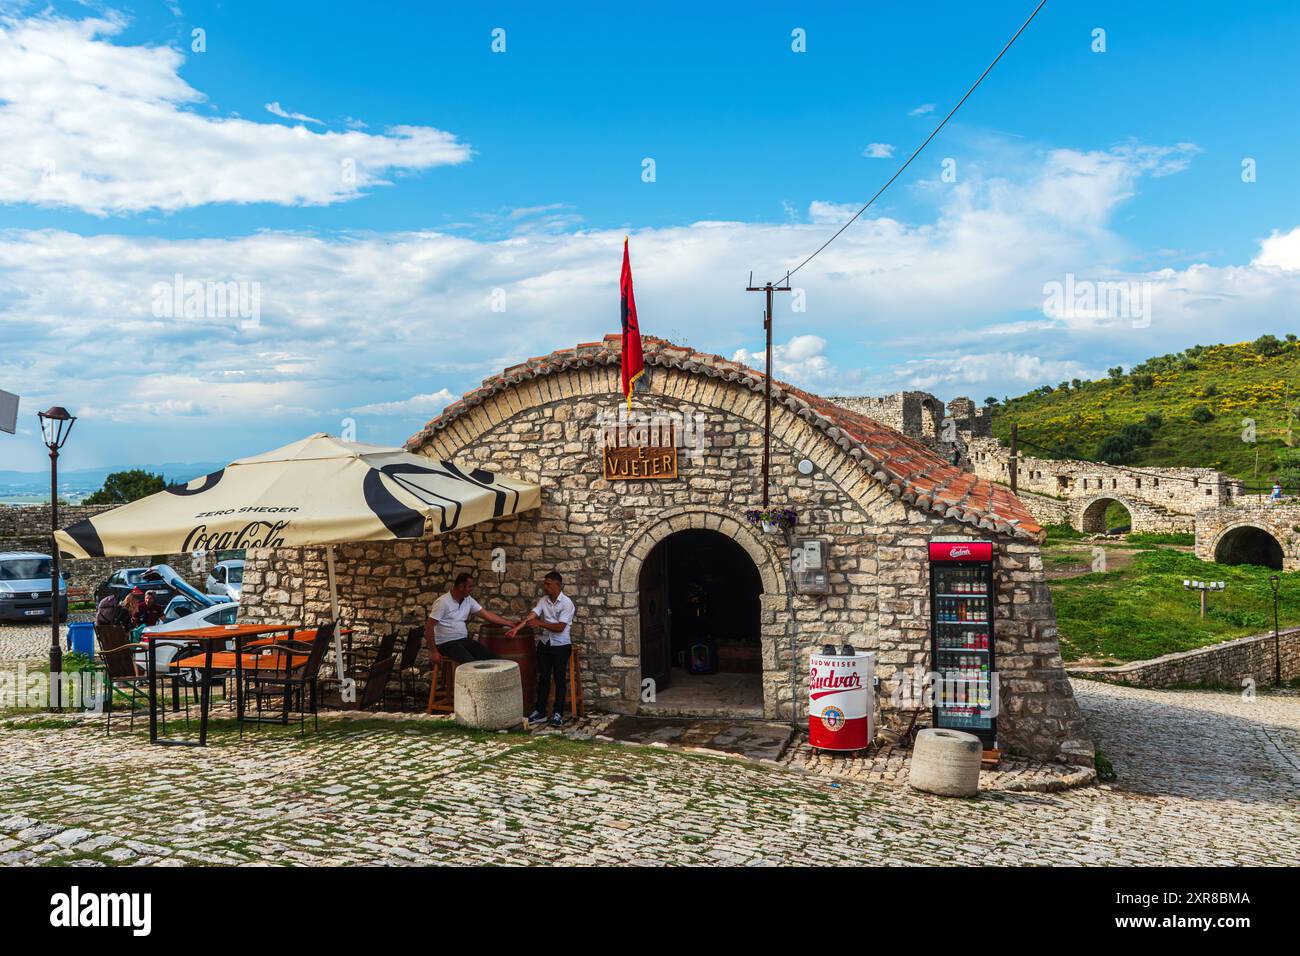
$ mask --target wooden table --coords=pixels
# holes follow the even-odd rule
[[[236,673],[236,701],[238,719],[243,719],[242,677],[245,659],[255,656],[244,653],[243,639],[249,637],[258,638],[281,633],[288,634],[283,640],[292,641],[302,624],[246,624],[230,626],[215,626],[165,632],[147,635],[150,639],[147,655],[150,710],[149,716],[150,742],[162,745],[205,746],[210,708],[211,678],[213,669],[234,669]],[[203,653],[185,659],[202,662],[186,669],[202,670],[200,732],[198,741],[158,739],[156,687],[157,669],[155,651],[158,641],[181,640],[195,642],[203,647]],[[214,645],[231,641],[235,642],[235,652],[214,650]],[[216,663],[217,655],[229,655],[230,666],[221,667]],[[173,662],[168,669],[178,668],[179,662]],[[282,654],[270,655],[279,660]],[[264,665],[258,664],[255,669],[261,669]]]

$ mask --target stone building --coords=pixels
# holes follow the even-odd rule
[[[479,601],[505,616],[521,616],[535,601],[542,574],[557,568],[579,610],[572,634],[583,659],[582,681],[589,706],[620,713],[701,713],[786,719],[804,717],[809,650],[846,641],[877,653],[881,705],[889,712],[895,687],[930,665],[927,544],[937,537],[993,542],[1001,706],[998,743],[1007,752],[1090,765],[1094,753],[1059,657],[1055,619],[1038,549],[1042,528],[1009,490],[951,466],[926,445],[861,414],[782,383],[772,382],[771,504],[795,509],[799,521],[793,534],[765,533],[744,516],[762,502],[763,374],[742,365],[649,337],[644,342],[648,387],[635,395],[632,418],[620,420],[619,336],[528,360],[484,381],[410,439],[407,450],[539,483],[541,509],[421,541],[337,547],[341,619],[373,639],[418,624],[458,571],[475,572]],[[323,554],[319,549],[248,552],[243,613],[247,619],[324,618],[329,608]],[[610,480],[603,465],[612,432],[619,447],[676,445],[676,468],[642,480]],[[685,675],[678,638],[704,608],[711,618],[720,674]],[[795,545],[807,537],[825,543],[826,593],[802,593],[792,563]]]

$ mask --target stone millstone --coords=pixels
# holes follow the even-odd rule
[[[523,719],[521,678],[518,663],[506,660],[488,660],[465,663],[458,666],[455,673],[454,708],[456,722],[468,727],[496,730],[512,728],[521,724]]]
[[[958,731],[928,728],[918,734],[911,758],[908,782],[912,788],[942,796],[972,797],[978,792],[982,745],[978,737]]]

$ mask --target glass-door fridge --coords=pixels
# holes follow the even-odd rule
[[[985,749],[996,749],[994,622],[995,598],[993,584],[991,542],[964,540],[932,540],[929,545],[932,670],[937,674],[934,684],[933,726],[964,731],[979,736]]]

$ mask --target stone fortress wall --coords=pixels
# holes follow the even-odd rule
[[[1057,460],[1025,455],[1022,449],[1017,468],[1017,489],[1028,509],[1043,523],[1068,523],[1085,534],[1105,532],[1105,512],[1112,501],[1118,501],[1130,511],[1133,531],[1170,532],[1194,532],[1197,512],[1233,506],[1243,495],[1242,482],[1213,469],[1164,467],[1157,469],[1121,466],[1066,459]],[[836,397],[829,400],[872,417],[908,436],[924,441],[950,461],[980,477],[1010,485],[1010,449],[992,435],[990,410],[960,396],[945,404],[929,392],[907,391],[881,397]]]

